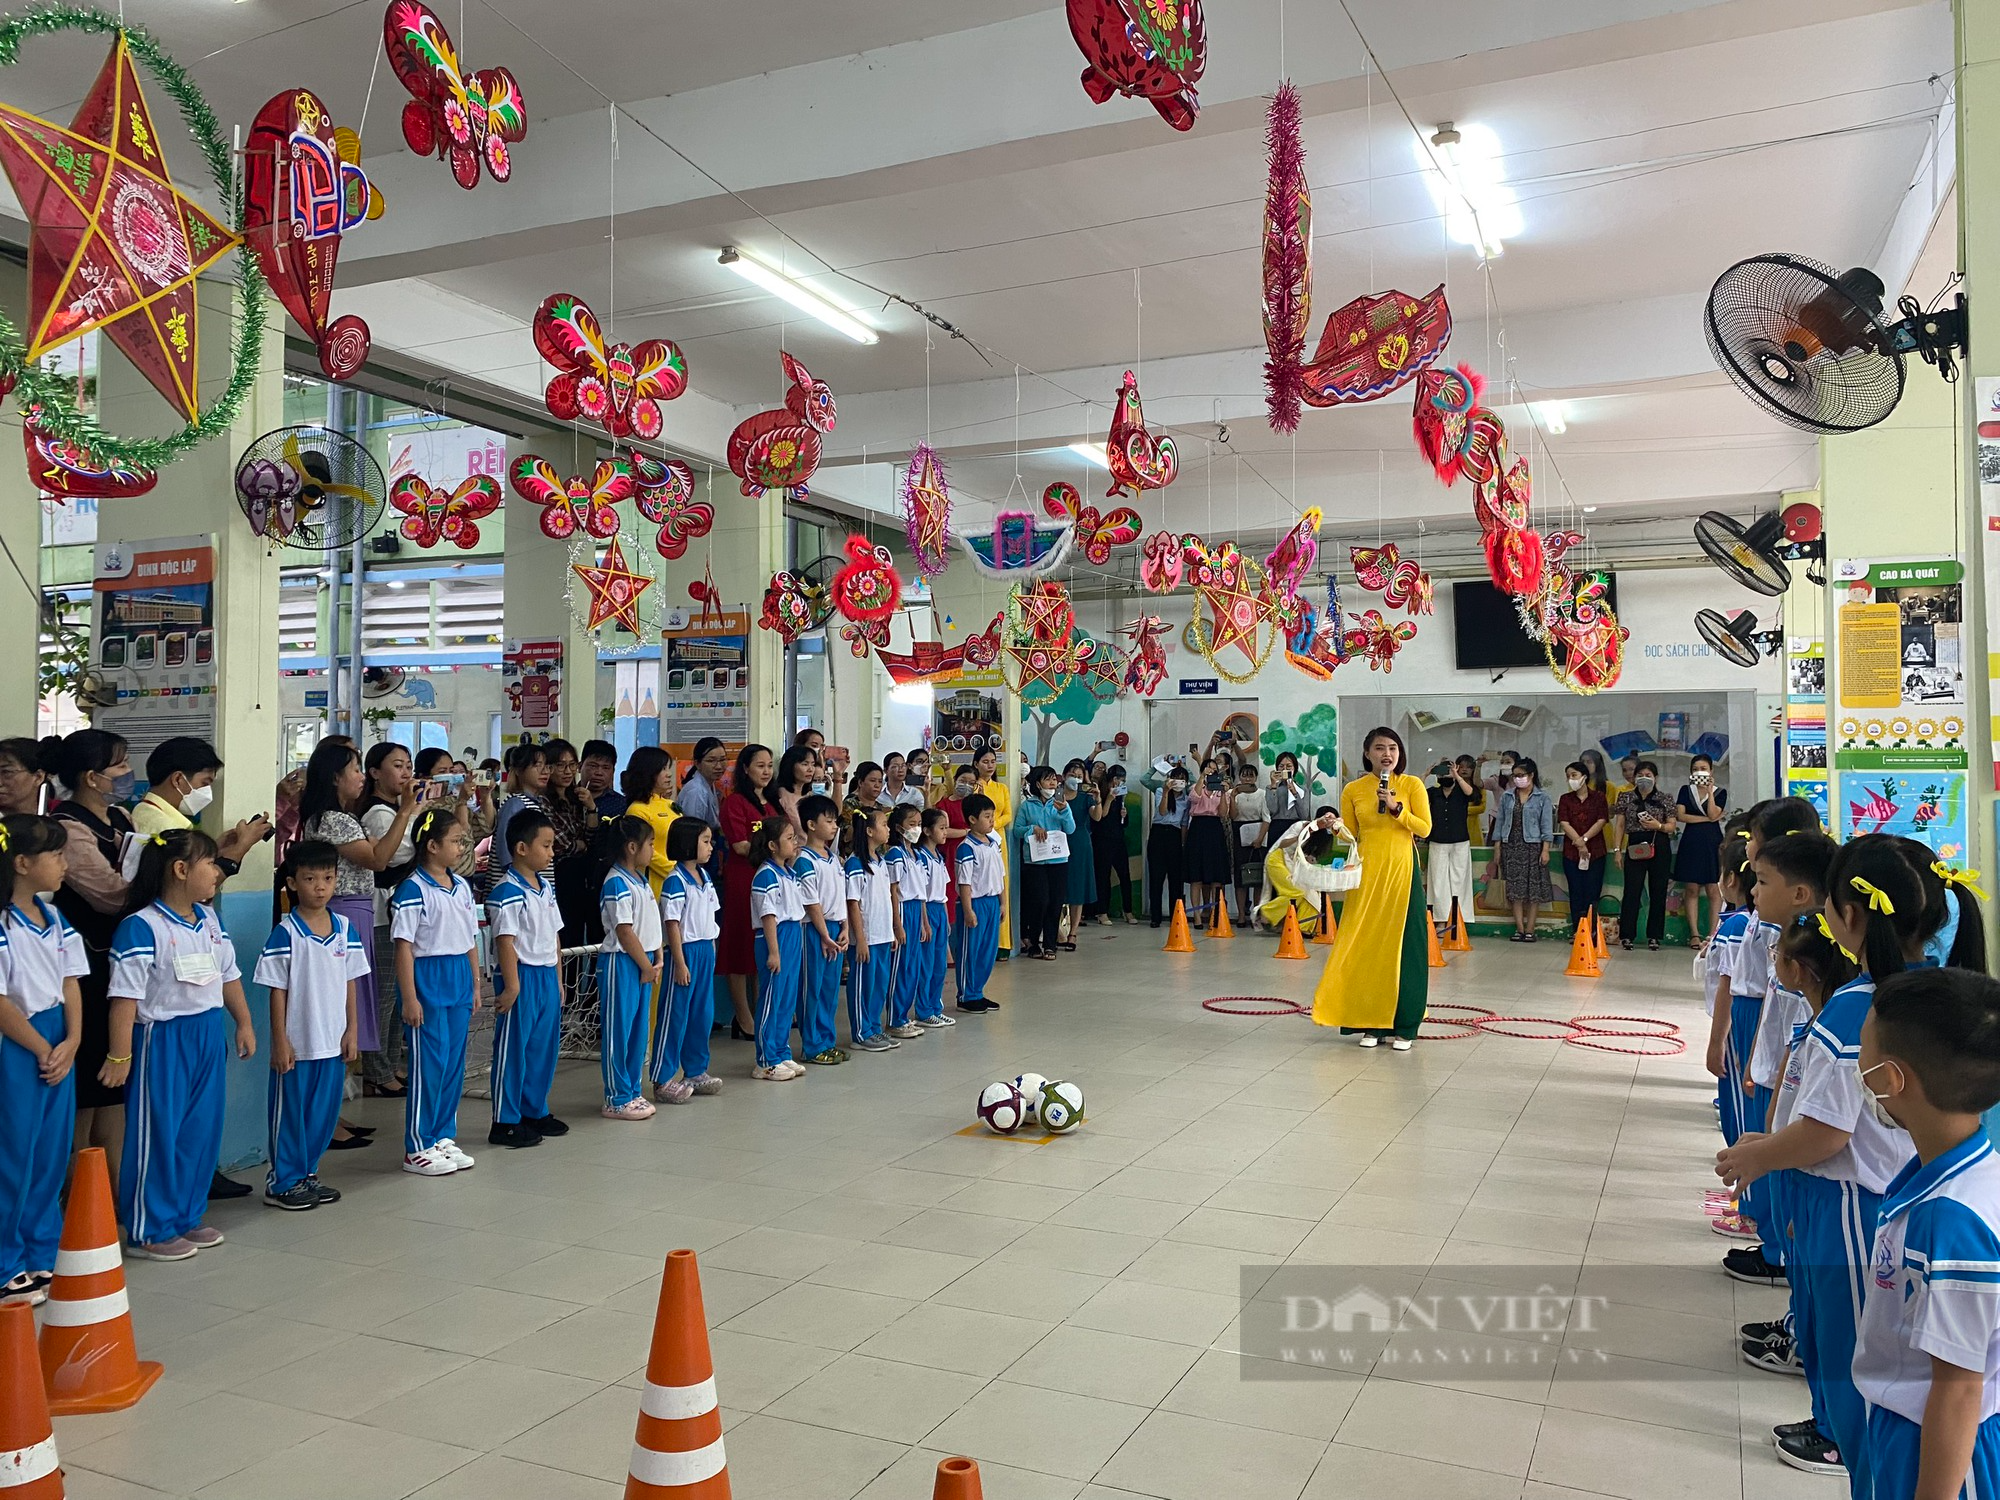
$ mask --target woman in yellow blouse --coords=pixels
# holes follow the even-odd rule
[[[1316,989],[1312,1019],[1318,1024],[1361,1033],[1360,1046],[1374,1048],[1385,1035],[1395,1050],[1408,1050],[1423,1020],[1427,1002],[1429,916],[1414,841],[1430,834],[1431,824],[1428,794],[1420,779],[1406,773],[1407,753],[1396,731],[1385,726],[1370,730],[1363,743],[1363,761],[1371,773],[1347,784],[1342,793],[1340,818],[1355,840],[1362,867],[1361,885],[1345,902],[1338,938]]]
[[[995,833],[1003,849],[1012,849],[1007,834],[1011,823],[1011,799],[1006,780],[999,775],[999,752],[988,747],[976,755],[974,765],[980,784],[978,790],[993,801],[995,809]],[[999,941],[1002,949],[1011,950],[1011,863],[1003,872],[1003,882]]]
[[[658,895],[675,862],[667,856],[667,831],[679,815],[671,802],[677,787],[677,766],[669,752],[655,746],[643,746],[635,749],[622,776],[620,788],[628,801],[624,816],[642,820],[652,827],[654,837],[651,861],[647,873],[654,895]]]

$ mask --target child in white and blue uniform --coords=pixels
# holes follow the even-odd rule
[[[799,820],[806,836],[806,846],[799,854],[792,873],[799,879],[804,907],[802,942],[804,971],[799,1011],[802,1059],[820,1066],[847,1062],[849,1055],[835,1045],[842,965],[849,946],[846,934],[846,877],[835,847],[839,831],[839,808],[830,797],[814,795],[799,800]]]
[[[896,893],[902,930],[890,999],[891,1013],[887,1035],[896,1039],[910,1039],[922,1033],[915,1020],[916,1009],[925,987],[925,956],[927,952],[925,904],[926,882],[918,842],[921,836],[920,809],[901,804],[889,811],[889,843],[885,856]]]
[[[649,882],[654,836],[652,825],[629,814],[605,825],[600,850],[613,856],[600,890],[600,913],[604,934],[598,962],[601,1067],[604,1093],[603,1117],[623,1121],[643,1121],[657,1112],[645,1095],[646,1046],[653,985],[661,978],[659,962],[663,937],[661,908]]]
[[[964,936],[961,943],[957,1009],[977,1013],[999,1008],[983,991],[997,959],[1007,856],[1002,840],[994,834],[996,805],[983,794],[976,793],[964,799],[962,810],[970,831],[959,847],[956,872]]]
[[[675,866],[664,882],[660,902],[670,972],[660,982],[651,1075],[658,1101],[680,1105],[696,1097],[720,1094],[723,1082],[710,1073],[710,1030],[714,1019],[716,944],[720,934],[720,897],[706,872],[714,846],[713,830],[700,818],[683,814],[669,827],[666,851]]]
[[[78,980],[88,972],[88,956],[81,936],[36,891],[58,889],[66,875],[66,829],[53,818],[17,814],[0,821],[0,893],[7,901],[0,909],[0,1143],[0,1302],[43,1303],[53,1277],[62,1226],[61,1192],[67,1174],[75,1121],[73,1061],[82,1035],[82,1000]]]
[[[876,1052],[897,1049],[901,1042],[884,1034],[884,1014],[894,981],[900,929],[893,876],[884,854],[889,836],[886,809],[861,809],[852,816],[850,838],[852,851],[845,866],[851,961],[848,985],[848,1015],[851,1044],[858,1050]]]
[[[752,835],[750,857],[756,864],[751,886],[751,912],[756,928],[753,946],[759,987],[755,1015],[756,1062],[751,1076],[764,1081],[792,1081],[805,1071],[790,1055],[789,1034],[798,1011],[803,977],[804,898],[802,884],[792,867],[801,848],[798,834],[787,819],[773,816],[762,821]]]
[[[490,1069],[491,1122],[488,1143],[515,1149],[536,1146],[545,1137],[566,1135],[569,1126],[551,1113],[549,1098],[557,1059],[561,1006],[559,969],[562,917],[550,870],[554,861],[554,827],[547,815],[529,807],[516,812],[508,826],[505,870],[489,892],[486,908],[496,961],[496,1014]]]
[[[1710,1029],[1706,1061],[1710,1073],[1718,1079],[1717,1103],[1719,1124],[1726,1145],[1734,1145],[1744,1131],[1744,1112],[1749,1101],[1743,1087],[1743,1075],[1763,998],[1761,979],[1751,993],[1737,977],[1739,969],[1752,976],[1762,973],[1761,967],[1744,962],[1758,945],[1751,935],[1757,919],[1747,905],[1754,878],[1748,863],[1745,841],[1740,836],[1727,839],[1720,850],[1724,912],[1716,932],[1697,959],[1705,1003],[1710,1009]],[[1736,1204],[1724,1209],[1715,1224],[1719,1233],[1741,1235],[1749,1233],[1748,1208],[1740,1195]]]
[[[1874,1229],[1852,1377],[1867,1412],[1867,1456],[1877,1500],[1911,1500],[1927,1459],[1939,1492],[1977,1498],[2000,1493],[2000,1165],[1981,1118],[2000,1101],[2000,983],[1970,971],[1925,969],[1894,976],[1876,989],[1858,1060],[1871,1111],[1881,1110],[1909,1130],[1918,1152],[1887,1186]]]
[[[370,947],[345,916],[328,909],[336,891],[340,855],[335,846],[317,839],[294,843],[277,875],[293,897],[293,909],[273,928],[255,966],[252,978],[270,992],[272,1063],[267,1098],[270,1163],[264,1195],[266,1204],[283,1210],[305,1211],[339,1201],[339,1191],[320,1182],[316,1171],[338,1125],[347,1065],[358,1057],[355,980],[370,971]]]
[[[223,1232],[201,1223],[221,1144],[225,1099],[225,1073],[233,1037],[237,1057],[254,1056],[256,1039],[245,1001],[235,947],[209,904],[223,879],[214,841],[196,828],[165,830],[144,843],[128,897],[129,912],[112,938],[110,1049],[102,1080],[109,1086],[127,1083],[125,1146],[117,1186],[121,1216],[137,1258],[177,1261],[224,1242]]]
[[[454,871],[466,844],[466,832],[455,812],[434,808],[418,816],[411,833],[418,867],[397,889],[389,906],[410,1067],[406,1114],[404,1170],[416,1175],[441,1176],[472,1168],[475,1159],[456,1144],[457,1110],[463,1090],[467,1034],[477,1003],[477,910],[470,885]]]
[[[949,904],[952,888],[951,874],[941,849],[949,817],[940,809],[929,809],[922,812],[920,840],[912,849],[917,887],[927,929],[920,928],[917,946],[923,971],[915,1002],[914,1023],[927,1029],[943,1029],[957,1024],[943,1013],[943,990],[950,946]]]

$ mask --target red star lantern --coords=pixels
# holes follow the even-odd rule
[[[601,562],[594,566],[574,564],[571,570],[582,580],[590,595],[590,608],[587,627],[593,630],[614,618],[621,627],[636,636],[641,633],[638,618],[638,601],[655,580],[629,570],[618,539],[614,537]]]
[[[26,356],[30,361],[93,330],[102,329],[187,422],[198,419],[199,324],[195,279],[237,245],[239,239],[174,186],[122,32],[70,127],[64,128],[18,108],[0,105],[0,161],[30,223],[30,312]]]

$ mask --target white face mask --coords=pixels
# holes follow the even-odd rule
[[[1858,1061],[1855,1065],[1857,1076],[1867,1097],[1869,1110],[1877,1122],[1886,1129],[1901,1130],[1901,1126],[1888,1111],[1884,1102],[1889,1095],[1875,1093],[1867,1084],[1868,1075],[1888,1065],[1886,1061],[1868,1069],[1860,1069]]]
[[[920,827],[911,826],[904,829],[904,837],[907,843],[915,844],[919,840],[921,833]]]
[[[1581,776],[1572,775],[1567,778],[1569,788],[1573,791],[1577,791],[1581,790],[1585,783]]]
[[[181,801],[180,809],[185,816],[192,820],[198,819],[202,813],[213,801],[214,791],[212,784],[192,788]]]

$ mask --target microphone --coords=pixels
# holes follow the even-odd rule
[[[1378,810],[1385,810],[1390,798],[1390,772],[1385,769],[1378,772]]]

